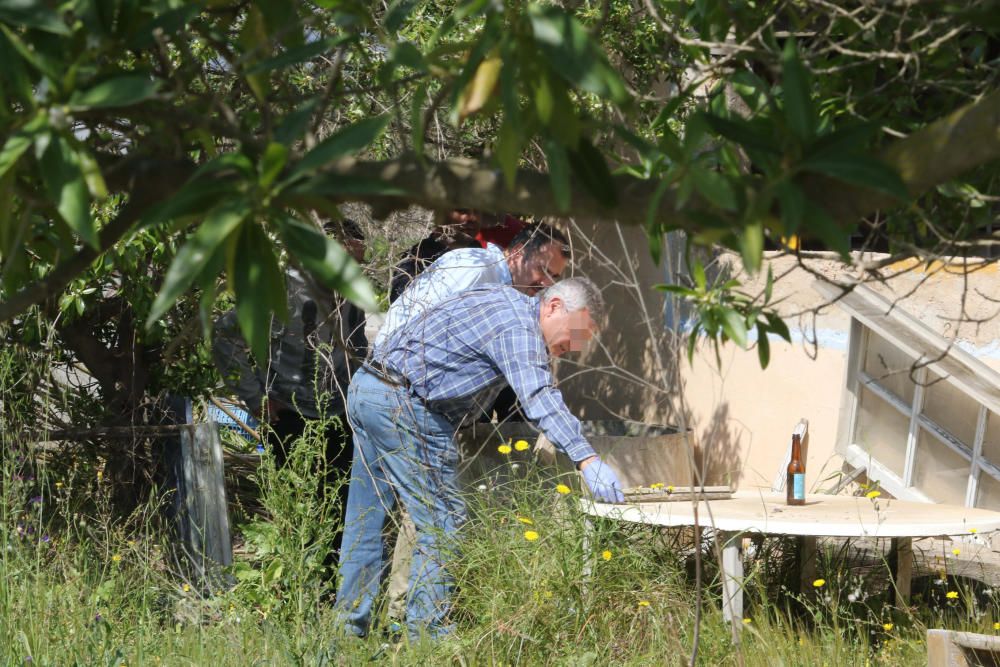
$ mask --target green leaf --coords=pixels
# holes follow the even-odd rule
[[[159,86],[159,82],[142,75],[126,75],[106,80],[84,91],[77,91],[70,97],[69,106],[74,110],[110,108],[130,106],[146,100],[155,95]]]
[[[48,8],[49,3],[36,0],[0,0],[0,21],[18,28],[32,28],[51,33],[65,36],[70,34],[70,30],[60,15]]]
[[[522,138],[515,127],[513,122],[505,114],[495,147],[495,156],[503,174],[507,189],[513,191],[516,184],[516,178],[520,160]]]
[[[163,284],[152,305],[146,323],[147,330],[166,312],[200,275],[219,247],[229,236],[249,216],[252,209],[251,203],[241,198],[229,198],[210,210],[204,221],[180,249],[171,264],[164,279]]]
[[[91,247],[98,248],[99,242],[94,221],[90,214],[90,197],[87,185],[78,157],[67,139],[59,135],[41,135],[35,144],[41,175],[60,215],[74,232]]]
[[[757,332],[757,349],[760,365],[762,369],[766,369],[769,363],[770,357],[770,344],[767,335],[767,330],[758,322],[756,326]]]
[[[736,195],[728,179],[720,173],[692,165],[689,172],[696,190],[711,204],[728,211],[735,211],[738,205]]]
[[[661,178],[647,209],[644,228],[647,236],[651,256],[655,264],[659,265],[662,257],[664,234],[662,228],[657,224],[660,204],[663,196],[672,184],[669,178]]]
[[[306,154],[293,169],[288,179],[289,181],[320,168],[330,162],[355,153],[368,146],[380,136],[389,120],[388,113],[363,120],[339,130],[319,144]]]
[[[138,227],[140,231],[156,225],[199,214],[214,207],[221,199],[239,196],[233,181],[213,178],[192,178],[178,191],[164,201],[150,208],[141,218]]]
[[[4,176],[14,165],[32,143],[35,135],[46,125],[45,117],[39,114],[23,127],[8,138],[0,152],[0,179]]]
[[[416,0],[396,0],[388,9],[383,20],[383,26],[387,32],[394,33],[398,31],[409,16],[418,3]]]
[[[878,125],[874,123],[863,123],[842,128],[826,134],[819,137],[806,148],[804,155],[806,159],[816,159],[834,156],[855,155],[863,151],[870,143],[878,131]]]
[[[805,213],[806,201],[805,195],[800,187],[793,183],[783,182],[774,187],[780,206],[780,213],[784,231],[784,236],[789,237],[797,233],[801,227]]]
[[[621,78],[606,60],[603,51],[584,26],[559,7],[533,4],[527,8],[536,45],[545,57],[549,65],[565,79],[581,90],[593,93],[621,105],[629,101],[629,95]]]
[[[242,226],[233,243],[228,244],[227,261],[227,273],[235,295],[237,318],[244,337],[258,361],[268,359],[272,312],[281,319],[285,319],[287,310],[285,280],[273,251],[271,241],[259,224],[251,223]]]
[[[274,135],[275,141],[287,145],[291,144],[301,138],[308,128],[313,114],[319,105],[319,101],[316,97],[303,103],[296,109],[285,116],[275,130]]]
[[[260,160],[259,167],[260,176],[259,181],[261,187],[265,189],[269,188],[285,166],[288,154],[288,148],[282,144],[273,142],[267,146]]]
[[[570,167],[565,147],[553,139],[549,138],[545,142],[544,147],[549,169],[549,175],[555,201],[560,212],[568,212],[570,205],[571,194],[570,173]]]
[[[411,141],[414,153],[418,156],[424,155],[425,134],[424,115],[424,105],[427,99],[428,82],[422,82],[416,89],[414,93],[410,110]]]
[[[588,139],[581,137],[576,150],[567,150],[572,170],[598,203],[608,208],[612,208],[618,204],[618,195],[613,178],[608,169],[607,163],[604,157]]]
[[[807,159],[798,165],[801,170],[822,174],[853,185],[882,192],[903,201],[910,197],[906,187],[899,175],[887,165],[873,158],[862,155],[846,155],[842,156],[828,155],[824,157]]]
[[[301,266],[327,287],[336,291],[364,310],[373,311],[378,309],[375,292],[360,267],[341,245],[312,226],[290,217],[279,219],[279,232],[286,247]]]
[[[719,135],[748,149],[777,155],[779,151],[772,135],[770,125],[764,121],[749,121],[739,118],[728,119],[711,114],[704,114],[705,120],[711,129]]]
[[[814,135],[818,120],[812,104],[810,84],[808,74],[800,59],[794,40],[788,39],[782,54],[782,82],[785,118],[791,132],[801,141],[808,141]]]
[[[404,197],[411,193],[404,189],[379,179],[348,175],[330,174],[319,174],[290,188],[285,192],[295,195],[310,195],[326,197],[337,197],[367,195],[379,195],[389,197]]]
[[[703,292],[706,290],[707,284],[707,279],[704,266],[700,260],[695,259],[691,267],[691,273],[698,291]]]
[[[768,329],[781,337],[787,342],[791,343],[791,338],[789,330],[785,322],[776,314],[772,312],[765,312],[764,315],[768,323]]]
[[[743,316],[736,310],[720,306],[721,326],[726,336],[742,348],[747,348],[747,331]]]
[[[745,269],[751,274],[755,274],[760,268],[763,254],[764,244],[764,240],[763,225],[759,220],[745,226],[740,235],[740,246],[741,254]]]

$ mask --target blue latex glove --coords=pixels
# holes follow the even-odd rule
[[[624,498],[621,485],[617,476],[613,470],[599,458],[595,458],[582,470],[583,478],[595,499],[599,501],[612,503],[619,502],[624,502]]]

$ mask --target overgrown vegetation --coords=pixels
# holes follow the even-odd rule
[[[844,557],[831,551],[819,569],[825,583],[801,596],[780,590],[790,553],[774,542],[750,565],[748,608],[737,647],[722,616],[713,549],[702,552],[701,593],[695,585],[691,532],[656,530],[597,521],[590,526],[578,510],[575,481],[524,461],[503,464],[496,480],[469,492],[470,522],[463,531],[463,557],[453,564],[458,586],[455,615],[459,632],[446,641],[393,644],[380,631],[363,640],[342,637],[331,613],[328,585],[332,573],[322,566],[332,518],[338,512],[317,489],[322,479],[322,424],[312,424],[284,468],[276,470],[264,459],[259,469],[259,501],[267,516],[242,514],[238,531],[243,546],[231,571],[233,586],[212,594],[184,576],[174,557],[169,530],[160,523],[156,493],[128,517],[116,512],[102,457],[75,457],[69,467],[38,456],[19,435],[32,406],[18,398],[16,353],[0,351],[2,494],[0,509],[0,662],[7,664],[64,665],[249,664],[355,665],[373,659],[400,664],[674,664],[687,661],[697,645],[699,664],[798,665],[849,664],[910,665],[922,661],[924,628],[944,626],[993,633],[1000,609],[989,595],[974,609],[972,592],[955,586],[961,596],[907,612],[886,606],[892,594],[876,576],[867,581],[849,575]]]

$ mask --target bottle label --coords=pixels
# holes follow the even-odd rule
[[[805,500],[805,473],[793,473],[792,490],[793,498]]]

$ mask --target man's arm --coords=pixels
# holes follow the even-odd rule
[[[490,343],[486,351],[504,376],[519,398],[526,416],[561,450],[582,470],[598,457],[582,432],[580,421],[569,412],[559,390],[555,388],[549,364],[548,354],[536,331],[515,326],[497,335]]]

